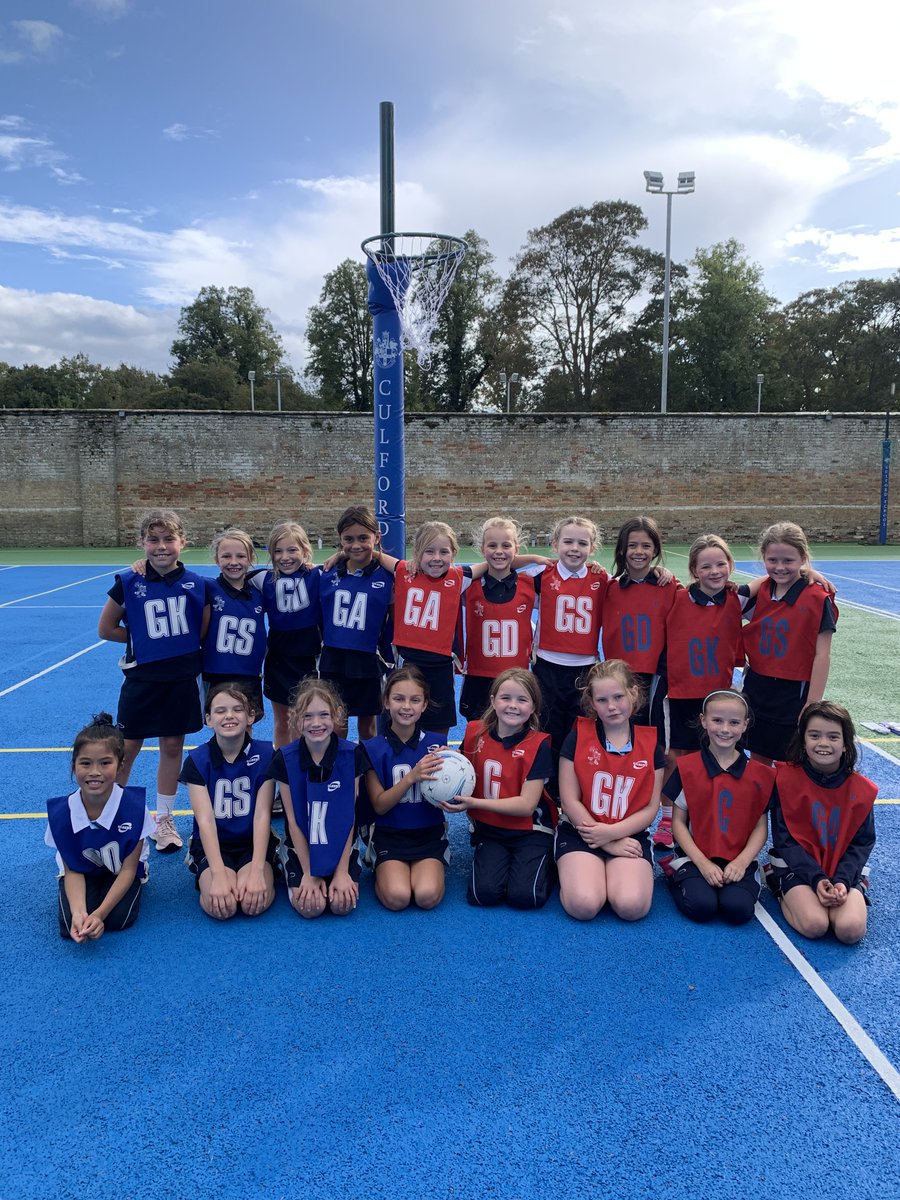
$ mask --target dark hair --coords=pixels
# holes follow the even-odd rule
[[[214,684],[208,690],[204,705],[205,716],[210,717],[213,701],[220,695],[225,694],[242,703],[251,717],[255,719],[255,706],[249,693],[238,683],[226,681]]]
[[[400,683],[409,682],[422,691],[426,704],[426,709],[430,704],[430,689],[424,675],[418,667],[407,665],[390,672],[385,681],[382,691],[382,706],[386,710],[390,693],[393,687]]]
[[[651,564],[651,569],[664,559],[661,534],[658,524],[652,517],[642,516],[637,516],[626,521],[620,528],[615,547],[613,569],[613,577],[618,578],[627,575],[628,569],[626,559],[628,540],[633,533],[643,532],[648,535],[654,546],[654,557]]]
[[[856,770],[858,755],[855,726],[847,709],[834,702],[823,700],[809,704],[800,715],[798,726],[787,750],[786,761],[797,765],[806,761],[805,746],[805,735],[809,722],[815,717],[835,723],[841,727],[844,746],[840,761],[840,768],[848,774]]]
[[[74,740],[72,754],[71,765],[73,772],[76,759],[84,746],[91,742],[108,742],[113,753],[121,766],[125,756],[125,745],[122,731],[114,722],[112,715],[107,712],[101,712],[94,715],[88,724],[79,731]]]
[[[375,534],[376,544],[380,543],[380,528],[373,512],[369,506],[361,505],[354,505],[344,510],[337,522],[337,531],[339,535],[351,525],[357,524]]]

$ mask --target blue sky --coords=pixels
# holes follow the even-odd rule
[[[643,205],[650,222],[644,243],[663,249],[666,202],[644,193],[642,170],[696,170],[697,191],[674,202],[673,257],[686,261],[696,249],[733,236],[763,265],[767,288],[782,300],[862,274],[885,276],[900,268],[900,75],[896,67],[897,20],[880,0],[747,0],[644,0],[637,5],[604,0],[458,0],[452,7],[424,2],[336,0],[329,6],[304,0],[27,0],[9,0],[0,27],[0,361],[45,363],[82,351],[98,362],[166,369],[179,311],[205,285],[249,285],[269,310],[295,368],[303,367],[305,316],[327,273],[378,229],[378,105],[382,99],[396,103],[397,225],[459,234],[472,226],[487,239],[504,275],[528,231],[574,205],[621,198]]]

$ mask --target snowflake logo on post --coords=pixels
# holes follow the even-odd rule
[[[383,369],[388,369],[394,366],[400,349],[397,342],[386,329],[374,343],[374,355],[377,365]]]
[[[134,595],[139,599],[145,598],[147,594],[147,588],[145,583],[140,580],[136,580],[134,584]]]

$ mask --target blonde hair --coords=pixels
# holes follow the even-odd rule
[[[438,537],[444,537],[449,541],[453,559],[458,554],[459,548],[458,540],[452,528],[444,522],[433,520],[424,523],[416,531],[410,565],[415,573],[421,569],[421,559],[424,552],[434,539]]]
[[[535,676],[529,670],[522,668],[509,668],[496,677],[491,686],[489,694],[489,704],[482,717],[482,723],[486,732],[492,733],[496,731],[499,719],[492,702],[504,684],[511,682],[519,684],[528,695],[533,705],[532,712],[525,724],[531,730],[539,730],[542,699],[540,686]]]
[[[629,694],[632,700],[632,714],[643,706],[645,699],[645,692],[629,665],[621,659],[607,659],[593,665],[589,672],[581,689],[581,702],[583,712],[588,716],[597,716],[593,705],[592,690],[594,684],[610,679],[618,680]]]
[[[241,544],[247,553],[249,564],[255,563],[255,549],[252,538],[243,530],[233,527],[228,527],[214,535],[211,546],[212,561],[217,563],[218,552],[222,542],[226,540],[234,540]]]
[[[520,525],[512,518],[498,515],[487,518],[481,525],[476,527],[473,532],[472,545],[483,552],[484,544],[488,531],[495,528],[509,530],[517,549],[521,543],[522,533]]]
[[[333,721],[336,725],[343,725],[346,720],[346,709],[335,687],[328,681],[313,677],[302,680],[293,692],[288,718],[289,727],[295,738],[299,737],[300,723],[304,714],[315,697],[319,697],[328,707]]]
[[[151,528],[158,526],[169,532],[186,540],[185,531],[181,520],[177,513],[173,510],[162,508],[155,508],[146,512],[141,521],[139,529],[139,543],[143,542]]]
[[[688,559],[688,568],[690,576],[693,580],[697,581],[697,563],[699,556],[704,550],[713,549],[721,551],[725,556],[729,564],[730,571],[734,571],[735,563],[730,547],[720,535],[712,533],[697,536],[690,548]]]
[[[802,557],[801,574],[805,575],[811,563],[809,546],[807,538],[803,530],[798,524],[788,521],[783,521],[772,524],[763,531],[760,537],[759,553],[761,560],[770,546],[776,544],[786,545],[797,551]]]
[[[592,520],[583,516],[573,515],[559,520],[554,526],[550,536],[551,545],[556,545],[564,527],[573,525],[587,529],[591,542],[591,552],[597,551],[601,543],[601,536],[598,528]]]
[[[271,564],[273,575],[278,577],[278,569],[274,559],[275,550],[278,542],[284,538],[291,538],[300,550],[305,565],[311,566],[313,562],[313,551],[307,533],[297,522],[286,520],[275,524],[270,533],[267,545],[267,549]]]

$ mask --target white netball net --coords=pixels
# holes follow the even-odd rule
[[[375,266],[382,281],[390,292],[400,319],[402,349],[415,349],[420,365],[426,365],[430,352],[430,342],[436,326],[439,313],[467,247],[463,239],[446,235],[415,233],[393,233],[368,239],[361,246]]]

